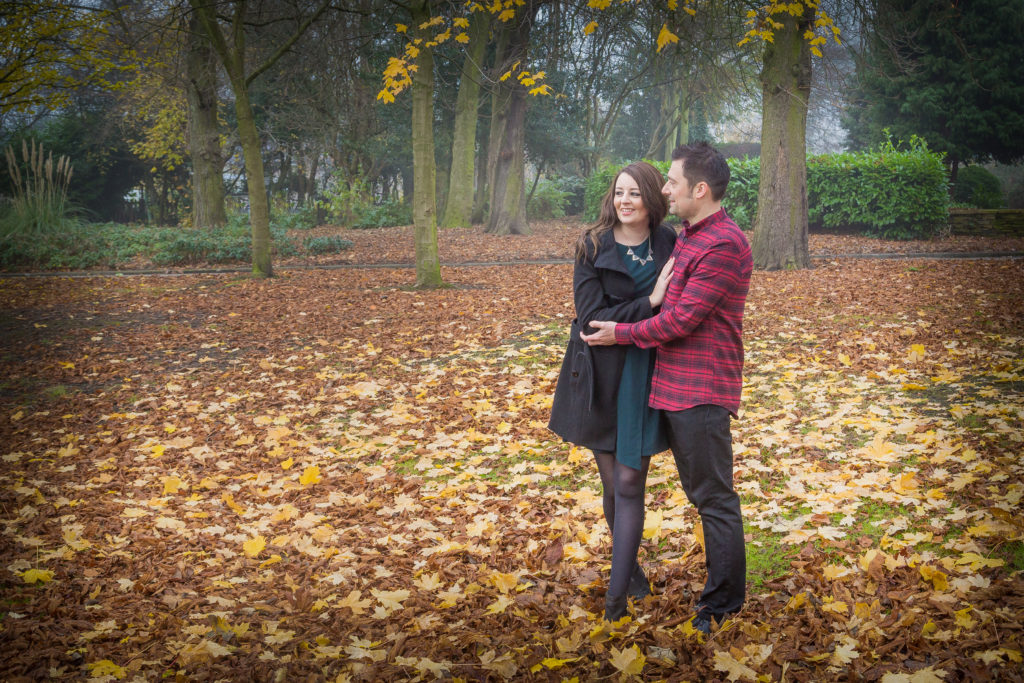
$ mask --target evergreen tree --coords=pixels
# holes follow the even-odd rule
[[[894,138],[907,140],[913,133],[925,139],[931,148],[945,154],[954,176],[959,163],[994,160],[1011,163],[1024,157],[1024,61],[1024,0],[975,0],[951,3],[947,0],[876,0],[866,51],[858,66],[850,109],[845,121],[853,147],[869,147],[882,140],[886,128]]]

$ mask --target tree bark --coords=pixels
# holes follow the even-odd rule
[[[481,63],[487,45],[488,21],[480,12],[473,14],[469,30],[470,41],[467,48],[461,75],[455,111],[451,167],[448,189],[448,197],[441,227],[469,227],[471,223],[474,195],[474,164],[480,87]]]
[[[529,234],[529,225],[526,218],[525,189],[525,137],[526,89],[518,81],[515,73],[499,84],[494,102],[498,110],[492,113],[492,126],[498,126],[496,138],[492,129],[492,139],[497,141],[492,147],[490,164],[493,169],[493,178],[490,184],[490,208],[486,232],[494,234]],[[539,4],[531,0],[512,21],[500,69],[503,73],[517,63],[526,64],[530,30]]]
[[[440,270],[437,234],[435,156],[433,134],[433,108],[434,82],[432,49],[424,46],[415,59],[417,70],[413,76],[412,91],[413,209],[415,243],[416,286],[422,288],[436,288],[442,284]],[[429,41],[429,32],[418,27],[431,18],[427,0],[418,0],[410,10],[416,37],[423,38],[423,44]]]
[[[197,14],[193,13],[189,27],[186,61],[187,80],[186,87],[188,106],[188,141],[192,162],[193,226],[207,228],[224,226],[227,222],[224,185],[222,175],[224,159],[221,149],[217,117],[216,76],[213,67],[216,55],[201,25]]]
[[[761,76],[763,89],[760,177],[757,214],[754,223],[752,246],[753,263],[756,268],[769,270],[807,268],[811,265],[808,244],[808,221],[806,171],[806,123],[811,80],[811,57],[809,47],[803,36],[814,20],[815,9],[807,4],[803,16],[778,15],[785,26],[775,32],[774,42],[766,45]]]
[[[273,273],[270,250],[271,240],[269,224],[269,208],[262,155],[262,144],[255,124],[255,120],[249,99],[248,89],[244,84],[244,76],[243,83],[239,84],[233,81],[232,85],[235,95],[235,107],[246,172],[252,242],[252,273],[258,277],[272,277]]]

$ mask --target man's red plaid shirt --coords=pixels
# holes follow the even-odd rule
[[[736,416],[740,403],[743,359],[742,326],[744,307],[752,269],[751,251],[746,237],[724,211],[719,211],[693,225],[685,223],[674,248],[674,272],[659,314],[637,323],[615,325],[617,344],[634,344],[643,348],[658,347],[649,405],[654,408],[677,411],[704,404],[720,405]]]

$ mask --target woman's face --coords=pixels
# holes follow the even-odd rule
[[[639,187],[635,179],[626,173],[620,173],[616,179],[613,200],[613,204],[619,221],[622,225],[634,226],[640,228],[649,228],[648,212],[642,201]]]

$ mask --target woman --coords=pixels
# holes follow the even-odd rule
[[[549,428],[567,441],[593,450],[602,482],[604,515],[612,535],[612,570],[606,595],[605,618],[615,622],[625,614],[628,595],[639,599],[651,593],[649,583],[637,561],[644,521],[644,490],[651,456],[668,448],[659,411],[647,407],[655,352],[632,346],[589,346],[580,340],[581,331],[591,334],[590,320],[634,322],[653,316],[661,303],[673,269],[670,259],[676,237],[674,230],[660,224],[668,212],[667,201],[660,191],[664,180],[659,170],[645,162],[636,162],[620,170],[602,201],[600,219],[583,233],[577,243],[573,283],[576,318],[572,323],[568,348],[557,383]]]

